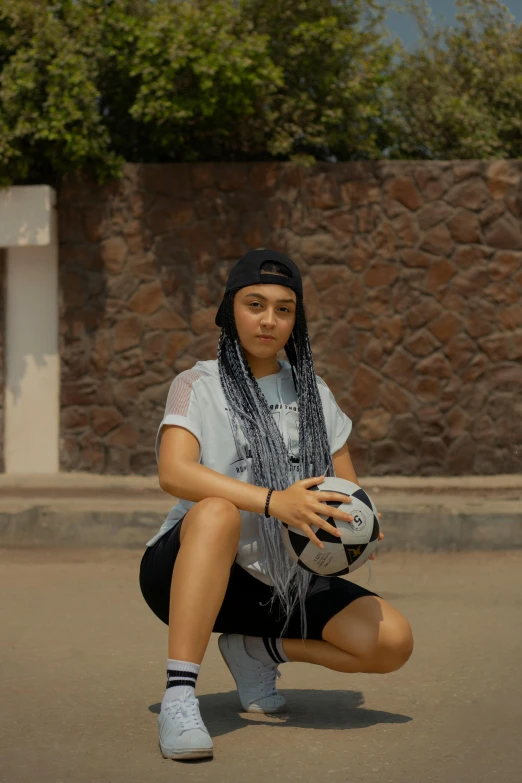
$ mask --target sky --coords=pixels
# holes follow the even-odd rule
[[[401,39],[403,44],[409,48],[416,44],[418,37],[417,29],[416,25],[410,16],[405,15],[390,11],[387,16],[386,24],[390,31]],[[454,0],[429,0],[429,3],[436,18],[440,18],[440,21],[447,20],[453,23],[455,20],[455,5]],[[522,0],[504,0],[504,4],[510,11],[518,23],[522,23]]]

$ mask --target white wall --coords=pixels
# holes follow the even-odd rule
[[[54,473],[59,471],[59,447],[60,373],[58,331],[58,249],[56,199],[54,191],[46,186],[23,186],[0,190],[0,246],[7,247],[7,257],[5,283],[5,355],[4,456],[6,473]]]

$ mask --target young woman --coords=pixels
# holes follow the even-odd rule
[[[280,520],[301,530],[318,546],[323,546],[310,527],[315,525],[337,536],[338,531],[323,519],[325,501],[347,500],[336,492],[309,492],[328,475],[357,481],[346,444],[353,423],[340,409],[326,383],[315,373],[305,316],[301,276],[295,262],[281,254],[267,249],[248,252],[231,271],[215,323],[222,327],[217,360],[198,361],[193,368],[178,374],[171,386],[156,442],[160,487],[180,500],[147,546],[140,568],[140,588],[149,607],[168,627],[167,683],[158,720],[160,749],[165,758],[183,759],[213,756],[213,743],[201,718],[194,688],[211,632],[219,632],[218,647],[237,685],[242,709],[252,712],[277,712],[286,704],[275,685],[281,663],[293,661],[314,663],[341,672],[391,672],[403,666],[414,647],[410,625],[403,615],[376,594],[344,578],[324,578],[310,573],[289,559],[280,535]],[[352,520],[352,516],[329,506],[327,512],[337,519]],[[283,347],[290,362],[276,359]]]

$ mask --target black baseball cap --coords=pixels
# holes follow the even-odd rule
[[[248,252],[235,264],[230,273],[226,283],[225,294],[233,289],[237,289],[256,284],[274,284],[286,286],[295,291],[297,295],[303,297],[302,281],[300,272],[296,264],[288,257],[279,252],[267,249],[256,249]],[[261,264],[266,261],[276,261],[286,266],[290,275],[286,277],[274,273],[261,272]],[[215,323],[218,327],[223,327],[223,299],[216,314]]]

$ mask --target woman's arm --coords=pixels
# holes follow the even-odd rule
[[[359,485],[359,483],[351,459],[347,445],[346,443],[332,456],[332,460],[336,477],[345,479],[353,482]]]
[[[165,425],[161,438],[158,463],[159,484],[162,489],[175,497],[196,502],[207,497],[221,497],[231,501],[237,508],[257,513],[264,513],[268,488],[259,487],[224,475],[199,463],[200,446],[196,437],[190,431],[175,425]]]

